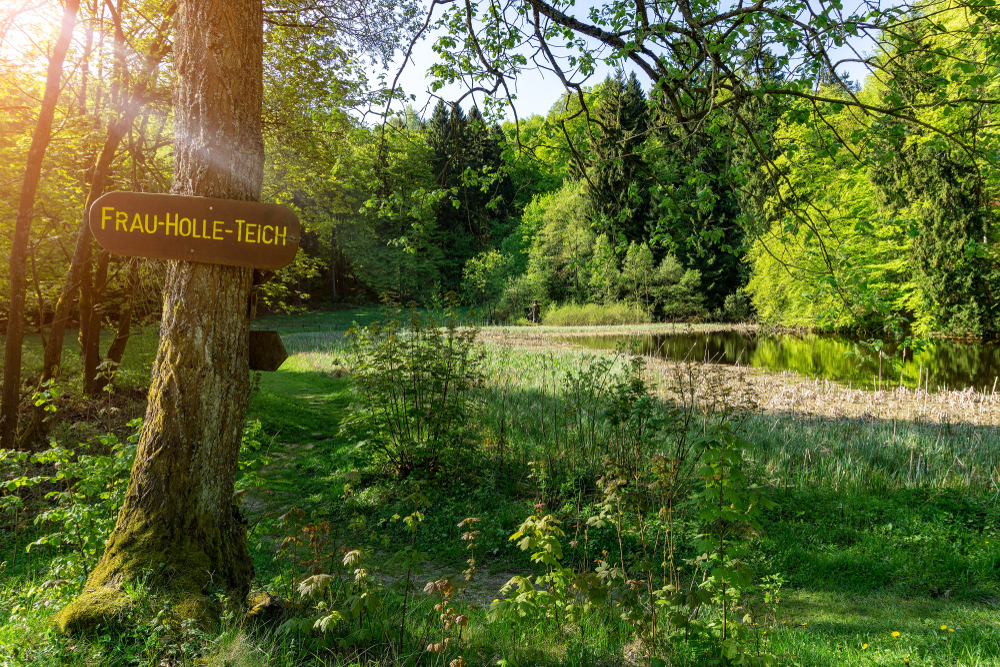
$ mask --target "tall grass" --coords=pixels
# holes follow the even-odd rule
[[[678,376],[687,377],[698,408],[724,409],[718,403],[720,392],[727,391],[727,401],[744,406],[736,423],[737,433],[751,444],[749,455],[760,482],[782,487],[811,485],[846,491],[883,491],[910,488],[963,491],[979,495],[1000,493],[1000,427],[982,421],[988,412],[969,400],[963,409],[956,392],[914,393],[882,397],[884,408],[880,418],[872,402],[880,398],[844,388],[829,391],[823,401],[827,414],[814,410],[768,409],[781,395],[774,378],[764,383],[760,374],[740,373],[731,368],[706,364],[669,364],[661,362],[650,366],[649,377],[660,387],[663,398],[675,402],[683,399],[677,394]],[[607,422],[596,418],[595,431],[581,430],[578,420],[581,413],[593,417],[566,379],[595,363],[595,354],[571,349],[538,350],[490,344],[486,356],[485,421],[495,433],[505,433],[503,444],[523,464],[539,456],[558,460],[583,472],[600,461],[599,443],[606,441]],[[624,357],[619,358],[604,381],[609,383],[620,370]],[[928,415],[944,416],[949,419],[937,422]],[[947,415],[933,406],[950,406]]]
[[[607,304],[587,304],[581,305],[573,303],[559,305],[555,304],[545,309],[541,316],[542,323],[547,326],[590,326],[631,325],[647,323],[651,321],[649,314],[637,305],[618,302]]]

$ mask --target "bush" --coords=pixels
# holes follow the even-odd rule
[[[699,271],[692,269],[685,270],[674,256],[666,256],[656,271],[654,289],[658,306],[657,312],[659,317],[666,321],[701,321],[709,318],[709,314],[704,305],[704,295],[701,283],[701,275]]]
[[[433,471],[451,464],[474,447],[474,436],[467,418],[472,389],[479,383],[481,355],[474,346],[479,329],[459,326],[457,315],[449,309],[440,322],[434,315],[422,316],[414,310],[410,312],[408,326],[404,327],[396,313],[383,324],[376,323],[362,329],[352,329],[347,333],[355,355],[354,388],[357,398],[343,426],[358,440],[357,452],[377,466],[387,466],[402,479],[415,470]]]
[[[495,319],[501,322],[511,322],[526,318],[533,301],[539,298],[540,289],[526,274],[508,280],[507,285],[494,312]]]
[[[553,305],[546,309],[542,316],[542,324],[549,326],[594,326],[636,324],[651,322],[649,314],[638,305],[619,302],[615,302],[606,305],[594,304],[578,305],[574,303],[562,305]]]
[[[752,314],[752,303],[749,295],[741,288],[726,297],[723,309],[723,317],[729,322],[739,323],[749,320]]]

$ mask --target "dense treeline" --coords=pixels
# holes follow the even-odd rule
[[[998,262],[993,168],[981,156],[993,140],[992,105],[935,106],[942,85],[955,96],[971,88],[985,100],[996,87],[996,73],[938,56],[947,37],[932,20],[916,18],[881,42],[883,71],[899,70],[906,78],[872,76],[856,85],[829,71],[813,88],[822,101],[791,102],[757,94],[746,106],[758,124],[733,141],[736,116],[715,112],[697,134],[666,120],[674,104],[621,71],[596,85],[565,94],[546,115],[499,123],[472,104],[439,101],[423,119],[412,107],[384,123],[363,122],[354,110],[383,104],[385,91],[369,85],[365,71],[318,23],[267,24],[265,119],[267,159],[264,197],[296,208],[306,227],[297,261],[260,290],[262,309],[289,310],[393,300],[431,303],[452,291],[492,320],[519,321],[535,299],[544,307],[590,304],[655,320],[759,320],[797,326],[988,335],[998,329]],[[51,144],[46,151],[28,252],[28,325],[42,331],[67,306],[84,342],[97,339],[86,328],[157,317],[161,265],[106,255],[85,238],[78,263],[72,260],[87,199],[109,190],[168,191],[172,161],[170,21],[150,23],[137,10],[112,13],[102,5],[84,3],[69,54]],[[40,23],[27,22],[20,29],[38,40],[31,50],[5,44],[0,156],[10,177],[2,184],[4,220],[14,221],[19,182],[42,92],[48,34]],[[889,119],[851,109],[853,99],[886,105],[905,98],[911,109]],[[771,56],[757,54],[757,80],[780,79]],[[952,10],[936,19],[958,34],[970,19]],[[948,142],[926,127],[931,122],[951,128]],[[365,49],[389,49],[371,30]],[[3,277],[0,307],[6,313],[10,289]],[[4,233],[2,251],[10,257],[11,233]]]

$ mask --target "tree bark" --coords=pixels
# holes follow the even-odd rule
[[[100,335],[102,324],[103,307],[108,280],[108,266],[111,254],[103,250],[98,255],[95,269],[90,287],[90,311],[87,320],[88,330],[81,337],[81,342],[83,354],[84,394],[90,397],[99,395],[104,385],[98,376],[101,359],[100,352]]]
[[[80,0],[66,0],[60,32],[49,60],[45,91],[29,150],[16,220],[10,259],[10,284],[11,294],[5,350],[2,400],[0,400],[0,447],[9,449],[15,446],[20,398],[22,347],[25,326],[26,274],[27,249],[34,209],[35,196],[40,178],[42,162],[51,137],[51,129],[59,94],[63,65],[75,25]]]
[[[175,615],[207,618],[217,611],[206,594],[223,591],[232,601],[244,604],[254,569],[246,545],[245,524],[233,503],[234,476],[249,395],[249,300],[252,284],[252,269],[171,260],[166,276],[160,343],[152,373],[148,405],[126,499],[100,561],[88,579],[83,593],[58,614],[56,622],[64,630],[87,629],[121,612],[130,602],[122,583],[140,578],[172,599]],[[175,39],[175,121],[173,193],[255,201],[259,200],[263,170],[263,143],[261,132],[263,17],[261,0],[185,0],[180,6]]]
[[[115,370],[120,365],[129,339],[131,335],[131,325],[135,308],[135,294],[139,281],[139,262],[137,258],[131,258],[129,262],[129,271],[126,289],[126,305],[120,317],[115,338],[109,348],[106,359],[113,364]],[[105,385],[103,383],[100,388],[103,389]]]

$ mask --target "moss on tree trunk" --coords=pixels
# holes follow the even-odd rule
[[[212,594],[224,594],[236,602],[245,602],[254,569],[247,550],[245,525],[233,503],[234,476],[250,388],[248,362],[250,269],[176,261],[170,263],[165,284],[160,343],[152,373],[147,410],[126,499],[103,555],[88,580],[84,592],[57,615],[56,624],[64,630],[88,629],[121,613],[130,603],[124,583],[141,580],[172,600],[177,614],[196,618],[214,610]],[[175,88],[174,193],[254,201],[259,199],[263,164],[263,144],[260,131],[262,30],[261,0],[187,0],[179,6],[174,46],[177,83]]]

